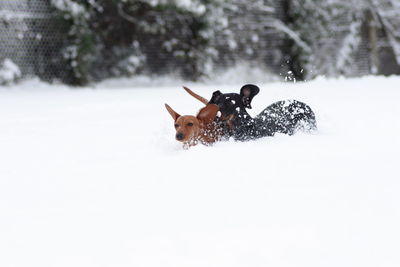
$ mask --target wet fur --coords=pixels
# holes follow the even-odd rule
[[[215,121],[217,113],[219,110],[218,106],[214,104],[209,104],[205,107],[200,110],[197,116],[186,115],[182,116],[173,110],[169,105],[165,104],[166,109],[174,120],[174,125],[176,132],[175,138],[180,142],[182,142],[186,148],[201,143],[205,145],[210,145],[221,139],[223,134],[222,129]]]
[[[317,125],[315,115],[311,108],[305,103],[295,100],[286,100],[276,102],[270,105],[254,118],[249,115],[246,108],[251,108],[251,102],[254,96],[258,94],[259,89],[256,85],[248,84],[242,87],[239,94],[233,93],[223,94],[219,91],[214,92],[211,99],[208,103],[217,104],[222,115],[218,118],[225,137],[232,137],[236,140],[245,141],[273,135],[280,133],[292,135],[299,130],[312,131],[317,129]],[[204,103],[204,99],[192,92],[189,93]]]

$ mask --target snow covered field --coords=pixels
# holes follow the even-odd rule
[[[174,139],[173,122],[163,105],[167,103],[182,114],[195,114],[203,105],[180,89],[181,84],[159,87],[154,84],[149,88],[128,83],[111,86],[105,83],[96,88],[76,89],[31,82],[12,88],[0,88],[0,266],[5,267],[78,267],[126,266],[149,267],[209,267],[303,266],[307,267],[368,266],[400,266],[400,173],[399,169],[400,133],[400,78],[365,77],[360,79],[318,80],[306,83],[279,83],[259,84],[262,92],[254,98],[251,114],[255,115],[273,101],[294,98],[308,103],[316,113],[319,129],[316,134],[300,134],[290,137],[281,135],[245,143],[231,141],[218,143],[212,147],[198,146],[185,151]],[[242,84],[231,86],[187,85],[208,99],[216,88],[226,92],[237,92]]]

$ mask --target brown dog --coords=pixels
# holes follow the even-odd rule
[[[176,134],[175,139],[183,143],[186,148],[193,146],[199,143],[199,142],[205,145],[210,145],[217,141],[221,139],[222,135],[222,131],[215,121],[214,121],[219,110],[218,106],[214,104],[209,104],[205,107],[200,110],[197,116],[186,115],[182,116],[173,110],[169,105],[165,104],[167,110],[174,120],[175,124]]]

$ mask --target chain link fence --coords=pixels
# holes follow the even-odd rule
[[[37,76],[44,80],[48,81],[62,76],[63,68],[60,64],[60,50],[64,38],[59,30],[60,25],[57,25],[57,21],[53,19],[54,10],[51,9],[48,1],[44,0],[2,0],[0,3],[0,60],[9,59],[19,67],[24,76]]]
[[[10,60],[18,66],[23,76],[37,76],[43,80],[50,81],[57,79],[64,80],[68,74],[62,49],[65,45],[67,37],[65,27],[56,17],[56,12],[52,8],[49,0],[1,0],[0,5],[0,63],[6,59]],[[219,56],[214,65],[218,69],[226,69],[239,62],[244,61],[251,62],[256,66],[265,67],[274,75],[286,74],[290,68],[288,66],[290,60],[285,52],[289,50],[289,45],[287,35],[292,33],[282,31],[260,24],[260,22],[265,22],[265,10],[255,11],[246,10],[248,4],[244,3],[238,5],[237,9],[243,13],[239,16],[233,12],[228,18],[230,22],[230,29],[237,37],[237,41],[234,45],[239,46],[235,53],[225,53],[224,35],[220,37],[221,45],[216,37],[213,47],[219,51]],[[368,30],[364,30],[362,36],[363,40],[354,56],[355,60],[354,67],[350,76],[358,76],[371,73],[371,49],[368,43]],[[155,69],[160,73],[171,73],[176,66],[172,61],[166,60],[159,62],[155,55],[160,51],[149,51],[160,49],[156,47],[151,47],[152,40],[148,40],[147,52],[149,69]],[[319,40],[320,46],[326,49],[313,51],[315,59],[322,58],[318,65],[323,65],[326,57],[326,51],[332,51],[343,41],[345,33],[338,31],[332,38]],[[400,72],[400,66],[383,64],[387,68],[381,73],[388,74]],[[282,20],[282,6],[275,4],[274,9],[276,19]],[[390,53],[382,53],[379,60],[390,62]],[[99,66],[99,79],[104,76],[101,70],[108,67],[107,65]],[[256,50],[246,45],[253,42],[259,43]],[[253,34],[261,32],[262,34]]]

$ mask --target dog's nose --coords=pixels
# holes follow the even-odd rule
[[[184,134],[182,133],[177,133],[176,135],[176,139],[179,140],[183,140],[184,136]]]

